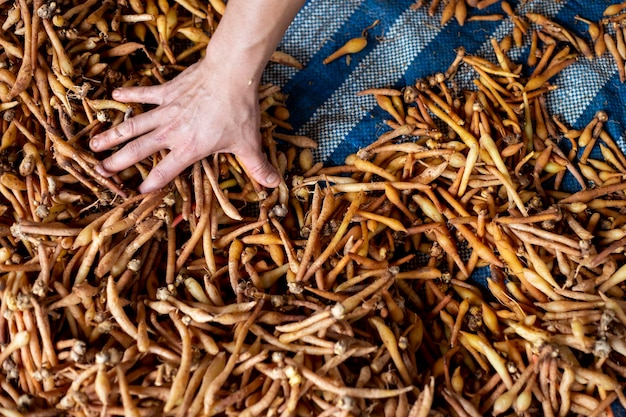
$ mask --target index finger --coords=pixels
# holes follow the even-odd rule
[[[98,152],[103,151],[127,141],[131,139],[142,135],[157,128],[159,125],[158,109],[155,109],[132,117],[110,129],[93,137],[90,142],[90,147],[93,151]]]

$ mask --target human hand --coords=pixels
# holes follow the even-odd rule
[[[207,58],[186,69],[178,76],[165,84],[156,86],[121,88],[113,92],[113,98],[119,101],[154,104],[158,107],[129,119],[111,129],[93,137],[89,145],[93,151],[100,152],[126,142],[125,146],[101,162],[96,168],[101,175],[108,176],[127,168],[157,152],[166,149],[170,151],[151,171],[139,188],[140,193],[154,191],[163,187],[194,162],[214,153],[232,153],[238,156],[254,180],[267,187],[276,187],[279,182],[279,175],[262,152],[260,131],[260,115],[257,90],[257,85],[252,85],[248,79],[238,79],[224,72],[218,62],[213,63]]]

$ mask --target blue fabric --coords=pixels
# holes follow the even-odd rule
[[[390,117],[378,108],[373,97],[355,95],[362,89],[374,87],[402,87],[413,84],[415,80],[447,69],[456,54],[455,49],[463,45],[469,54],[481,56],[496,62],[490,43],[492,36],[499,40],[512,33],[513,23],[509,18],[496,22],[467,22],[462,27],[453,18],[442,28],[440,24],[441,6],[435,16],[429,16],[427,6],[417,10],[409,9],[416,0],[309,0],[287,32],[280,48],[298,58],[305,66],[302,71],[271,64],[265,72],[265,80],[280,85],[289,96],[288,106],[292,113],[289,120],[298,134],[307,135],[318,141],[319,147],[315,153],[316,159],[332,165],[343,164],[345,157],[369,143],[389,128],[382,121]],[[549,113],[560,115],[562,121],[575,128],[583,128],[599,110],[607,111],[610,121],[605,127],[614,140],[625,150],[624,128],[626,124],[626,85],[620,83],[616,65],[608,53],[591,61],[582,57],[550,82],[559,88],[548,95]],[[528,0],[509,2],[521,16],[529,12],[541,13],[589,41],[587,25],[574,19],[576,15],[598,22],[607,6],[619,1],[579,0]],[[349,64],[344,57],[324,66],[322,60],[350,39],[356,37],[377,19],[381,22],[368,32],[368,45],[362,52],[352,55]],[[514,48],[508,53],[514,62],[525,63],[529,48],[530,36],[526,36],[523,48]],[[477,75],[463,65],[456,78],[461,87],[472,88],[471,82]],[[503,13],[499,3],[480,11],[468,8],[469,15]],[[482,270],[472,278],[483,284],[487,271]],[[575,187],[575,181],[571,178],[562,185],[566,189]],[[623,409],[616,407],[616,416],[626,416]]]
[[[292,112],[290,120],[297,133],[309,136],[318,141],[319,147],[315,153],[316,158],[329,164],[342,164],[346,156],[367,144],[388,128],[382,121],[389,116],[377,107],[373,97],[355,95],[362,89],[373,87],[401,87],[412,84],[418,79],[446,70],[454,58],[456,48],[463,45],[468,53],[496,60],[489,41],[493,37],[499,39],[512,32],[513,23],[509,18],[496,22],[467,22],[462,27],[453,19],[442,28],[440,24],[440,12],[428,17],[427,7],[411,11],[414,0],[345,0],[337,2],[325,0],[309,0],[285,35],[281,49],[295,56],[306,66],[301,71],[277,65],[270,65],[265,74],[266,80],[280,85],[289,96],[288,105]],[[620,146],[625,147],[624,137],[626,86],[620,83],[616,66],[608,53],[591,61],[583,57],[552,80],[559,88],[548,95],[549,113],[560,115],[562,120],[575,128],[582,128],[598,110],[607,111],[610,121],[605,127]],[[587,25],[574,19],[576,15],[598,22],[605,8],[615,1],[549,0],[511,2],[520,16],[530,12],[541,13],[588,40]],[[349,39],[356,37],[376,20],[381,22],[368,32],[368,45],[362,52],[350,56],[350,63],[344,57],[325,66],[321,61]],[[471,81],[477,76],[464,65],[455,79],[461,87],[472,88]],[[525,63],[530,41],[527,35],[525,47],[512,49],[508,55],[516,62]],[[483,10],[470,9],[470,15],[502,13],[500,5],[496,4]],[[574,179],[570,178],[562,185],[566,189],[575,187]]]
[[[280,49],[295,56],[306,66],[301,71],[272,64],[265,73],[266,80],[280,85],[289,96],[288,104],[292,112],[290,121],[298,133],[310,136],[318,141],[317,159],[333,164],[342,164],[345,157],[388,129],[382,122],[385,116],[372,97],[359,97],[355,94],[363,88],[388,86],[401,87],[411,84],[417,79],[447,69],[454,57],[456,47],[463,45],[469,53],[494,59],[489,40],[494,36],[498,39],[511,32],[513,24],[509,18],[498,22],[467,22],[461,27],[453,18],[444,28],[439,25],[440,13],[428,17],[427,7],[411,11],[414,0],[345,0],[339,1],[309,0],[287,32]],[[563,121],[577,128],[584,126],[599,109],[607,111],[611,121],[606,128],[622,146],[626,114],[623,102],[626,96],[626,87],[620,83],[615,65],[607,54],[590,62],[584,57],[551,81],[560,88],[549,95],[550,113],[561,115]],[[550,0],[532,0],[519,3],[510,2],[521,16],[528,12],[541,13],[586,38],[587,25],[574,19],[576,14],[598,22],[604,9],[616,1]],[[321,61],[349,39],[357,36],[377,19],[381,22],[368,32],[368,45],[363,52],[352,55],[350,65],[342,58],[326,66]],[[519,62],[525,62],[529,40],[523,48],[513,48],[509,55]],[[468,87],[475,74],[462,68],[457,78]],[[497,4],[483,10],[469,9],[471,14],[503,13]]]

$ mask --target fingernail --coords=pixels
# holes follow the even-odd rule
[[[112,94],[113,98],[118,99],[120,97],[121,93],[122,92],[118,89],[117,89],[112,92]]]
[[[158,190],[158,188],[156,188],[152,185],[149,184],[145,182],[138,187],[138,190],[140,194],[145,194],[154,191]]]
[[[271,172],[266,178],[266,182],[269,184],[273,184],[277,182],[279,178],[277,174],[275,172]]]
[[[100,175],[104,177],[106,177],[108,176],[108,172],[103,168],[101,164],[97,164],[95,167],[96,172]]]
[[[95,137],[91,139],[90,143],[90,147],[95,150],[95,149],[99,148],[100,144],[100,141]]]

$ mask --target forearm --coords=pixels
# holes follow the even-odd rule
[[[219,24],[217,30],[207,48],[207,58],[214,60],[224,66],[233,79],[229,81],[237,84],[258,85],[263,70],[269,58],[278,45],[290,23],[306,0],[229,0],[226,11]]]

